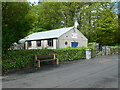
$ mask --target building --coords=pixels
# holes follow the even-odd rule
[[[87,47],[88,41],[88,40],[77,28],[73,27],[67,27],[69,28],[64,28],[52,30],[41,32],[34,33],[30,35],[29,35],[23,39],[18,42],[22,42],[22,43],[24,42],[25,49],[37,49],[46,48],[55,49],[60,48],[75,47],[83,47],[81,46]]]

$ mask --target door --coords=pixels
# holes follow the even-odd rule
[[[78,42],[71,42],[72,47],[77,47],[78,46]]]

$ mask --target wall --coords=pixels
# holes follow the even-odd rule
[[[71,47],[71,42],[78,42],[78,47],[82,47],[83,46],[87,47],[88,41],[88,39],[78,30],[76,29],[74,30],[75,29],[71,30],[60,37],[58,38],[58,42],[59,46],[58,44],[59,48],[64,48]],[[66,46],[65,43],[67,40],[68,44]]]
[[[37,46],[36,41],[31,41],[32,45],[33,46],[28,47],[27,43],[28,44],[29,43],[25,42],[25,49],[40,49],[45,48],[56,49],[57,48],[56,44],[57,46],[57,39],[53,39],[53,47],[48,46],[47,44],[47,40],[41,40],[41,46],[39,47]]]

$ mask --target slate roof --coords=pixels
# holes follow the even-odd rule
[[[45,39],[53,38],[57,38],[69,31],[75,27],[69,27],[67,28],[63,28],[57,29],[46,31],[34,33],[29,35],[23,39],[19,40],[19,42],[22,42],[32,40]]]

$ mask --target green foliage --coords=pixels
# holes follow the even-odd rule
[[[59,49],[55,50],[57,51],[57,56],[59,60],[63,62],[63,61],[70,60],[75,60],[85,58],[85,49],[79,48],[81,49],[75,48],[68,48],[66,49]]]
[[[91,46],[93,46],[97,43],[95,42],[92,42],[88,43],[89,48]]]
[[[44,31],[48,31],[46,29],[42,28],[33,28],[33,29],[29,31],[28,35],[34,33]]]
[[[114,46],[110,46],[111,55],[112,54],[116,54],[120,53],[120,46],[116,46],[118,45]]]
[[[103,53],[101,50],[98,54],[97,52],[97,56],[102,56],[102,52]]]
[[[117,43],[116,40],[117,40],[116,35],[116,33],[118,29],[118,27],[117,23],[118,25],[117,18],[113,12],[108,10],[107,8],[105,11],[104,9],[101,13],[100,11],[100,16],[96,22],[97,26],[97,31],[98,39],[97,37],[96,41],[104,45],[108,45],[112,44]]]
[[[20,50],[8,51],[7,53],[3,53],[3,57],[2,66],[3,72],[9,72],[10,69],[10,71],[12,70],[16,70],[28,68],[33,68],[33,65],[34,55],[43,55],[56,54],[58,59],[60,60],[60,62],[68,61],[71,60],[75,60],[84,59],[86,54],[85,53],[85,49],[88,49],[84,47],[80,47],[82,48],[74,48],[58,49],[39,49],[35,50],[37,49],[33,50]],[[94,51],[92,51],[92,54],[94,54]],[[93,58],[96,55],[92,55]]]
[[[33,8],[34,12],[32,13],[35,14],[37,19],[36,20],[33,24],[33,29],[35,27],[40,28],[44,28],[45,29],[50,30],[54,28],[60,28],[61,26],[60,27],[61,23],[61,18],[62,18],[60,10],[60,4],[62,3],[50,2],[46,2],[42,3],[38,3],[40,4],[34,7]]]
[[[32,15],[28,14],[29,10],[31,9],[30,5],[26,2],[3,2],[2,5],[2,17],[3,15],[2,20],[2,32],[3,38],[2,42],[3,50],[7,50],[10,46],[12,43],[16,42],[27,35],[28,31],[30,30],[32,25],[30,24],[32,23],[34,18],[33,19]]]
[[[42,2],[44,3],[39,3],[39,4],[33,7],[30,13],[34,15],[36,20],[35,21],[33,24],[33,29],[36,28],[41,28],[49,30],[63,27],[69,27],[74,25],[74,20],[76,16],[77,18],[77,13],[79,12],[80,8],[83,4],[84,3],[79,2],[81,3],[77,2],[58,2],[60,3],[56,2]]]
[[[114,43],[117,43],[116,40],[118,37],[115,36],[117,35],[116,32],[118,27],[117,22],[118,24],[117,20],[117,16],[114,12],[113,14],[113,9],[114,3],[106,2],[97,2],[93,3],[89,2],[90,3],[87,3],[82,7],[80,13],[81,11],[79,18],[79,23],[80,23],[79,27],[78,27],[81,32],[88,38],[89,42],[95,42],[105,45],[110,45]]]

